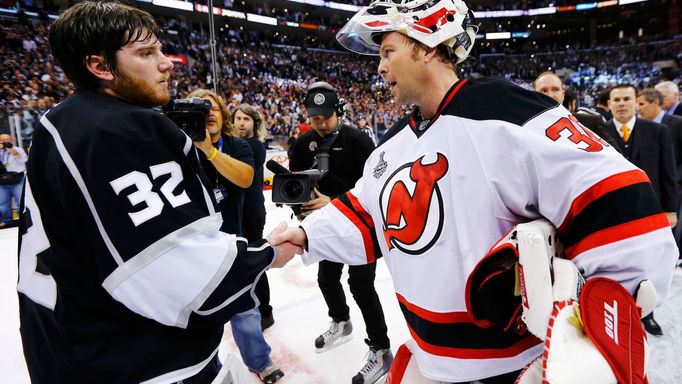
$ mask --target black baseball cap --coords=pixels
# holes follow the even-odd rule
[[[308,116],[314,116],[321,115],[325,117],[331,116],[336,110],[339,100],[338,95],[332,86],[325,82],[316,82],[309,86],[305,104],[308,112]]]

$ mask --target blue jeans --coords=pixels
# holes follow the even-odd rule
[[[230,322],[234,338],[239,350],[244,363],[252,372],[262,372],[271,362],[270,355],[271,349],[265,340],[261,328],[261,318],[260,313],[257,308],[247,311],[233,316]]]
[[[17,206],[19,206],[24,183],[23,182],[23,176],[21,181],[15,184],[11,185],[0,185],[0,223],[10,223],[13,221],[12,216],[11,206],[12,198],[16,201]]]

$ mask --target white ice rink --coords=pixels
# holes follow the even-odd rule
[[[343,278],[354,329],[354,338],[349,342],[322,354],[315,353],[313,341],[328,326],[327,310],[316,281],[317,266],[304,267],[297,257],[283,269],[268,271],[272,295],[271,303],[274,308],[275,324],[264,333],[272,348],[272,358],[285,372],[282,384],[323,384],[350,383],[351,379],[363,365],[367,348],[363,341],[366,336],[362,317],[347,288],[345,272]],[[21,384],[29,382],[21,348],[16,288],[17,272],[17,228],[0,230],[0,316],[0,384]],[[651,384],[667,384],[682,383],[682,327],[679,323],[682,319],[682,275],[675,277],[671,298],[656,310],[655,314],[664,331],[664,337],[648,337],[652,348],[649,379]],[[387,321],[393,352],[409,336],[393,290],[391,278],[382,259],[379,259],[375,286],[382,302]],[[290,216],[289,208],[277,208],[269,204],[265,234],[279,221],[288,220]],[[221,348],[222,358],[229,352],[238,355],[228,324]],[[261,382],[254,376],[249,374],[247,384]],[[265,200],[270,200],[267,191]]]

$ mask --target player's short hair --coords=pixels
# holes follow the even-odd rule
[[[229,136],[236,136],[236,132],[232,123],[232,117],[223,98],[211,90],[205,89],[196,89],[188,95],[188,98],[202,98],[209,97],[215,101],[218,105],[222,116],[223,122],[222,132]]]
[[[663,97],[661,93],[659,92],[654,88],[646,88],[642,90],[637,94],[637,97],[644,97],[647,102],[650,103],[657,103],[659,106],[663,104]]]
[[[264,142],[265,140],[265,122],[263,117],[259,111],[255,108],[247,104],[241,104],[235,109],[234,113],[235,115],[238,110],[251,118],[254,122],[254,135],[259,141]],[[233,114],[233,120],[234,116]]]
[[[450,55],[448,51],[448,47],[440,43],[436,48],[431,48],[415,39],[405,35],[401,33],[400,35],[404,40],[407,46],[411,48],[411,53],[413,58],[415,58],[417,53],[420,49],[429,52],[433,50],[436,50],[436,55],[440,61],[451,67],[453,71],[456,71],[457,67],[455,62],[451,60]],[[388,34],[383,34],[381,38],[382,38]]]
[[[89,72],[86,66],[87,57],[93,55],[101,55],[110,71],[115,75],[117,68],[116,53],[123,47],[137,41],[147,42],[159,37],[160,30],[157,24],[149,13],[133,7],[116,2],[84,1],[70,8],[59,17],[49,28],[48,39],[52,54],[69,79],[78,87],[97,91],[99,83],[96,77]]]

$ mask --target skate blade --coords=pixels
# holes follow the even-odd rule
[[[353,334],[348,334],[350,335],[343,336],[337,340],[337,341],[330,345],[322,348],[316,348],[315,353],[320,353],[325,352],[343,344],[344,344],[349,341],[353,338]]]

